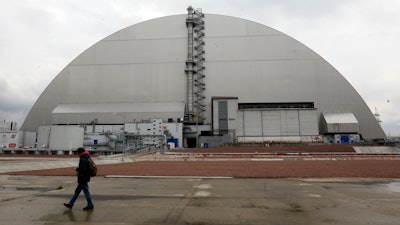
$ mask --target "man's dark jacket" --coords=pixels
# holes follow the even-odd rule
[[[90,167],[88,159],[90,158],[89,152],[88,151],[84,151],[81,155],[80,153],[79,167],[77,168],[76,168],[78,180],[78,183],[83,184],[89,182],[90,182]]]

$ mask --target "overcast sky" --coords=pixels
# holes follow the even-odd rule
[[[387,135],[400,136],[400,128],[400,0],[246,0],[239,1],[229,0],[202,0],[194,1],[172,0],[145,1],[121,0],[0,0],[1,5],[0,10],[0,120],[17,121],[20,126],[34,103],[47,86],[63,68],[82,52],[105,37],[128,26],[154,18],[171,15],[187,13],[186,9],[190,4],[195,8],[201,8],[204,13],[227,15],[255,21],[283,32],[303,43],[327,60],[331,64],[349,81],[362,97],[373,113],[377,107],[383,121],[382,125]]]

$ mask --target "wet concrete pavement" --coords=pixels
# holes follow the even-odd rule
[[[77,167],[79,162],[78,157],[70,158],[42,158],[39,156],[37,157],[6,157],[0,158],[0,173],[14,172],[19,171],[40,170],[47,169],[62,168],[73,167]],[[97,165],[107,164],[111,164],[125,162],[129,162],[133,160],[128,157],[122,158],[119,154],[114,156],[106,157],[99,157],[93,158]]]
[[[237,179],[221,178],[217,179],[196,177],[186,178],[117,178],[95,177],[89,185],[96,208],[92,211],[82,211],[86,204],[83,192],[71,211],[62,206],[72,196],[76,183],[76,177],[13,176],[0,176],[1,185],[0,190],[0,224],[63,224],[179,224],[192,225],[205,224],[264,224],[398,224],[400,219],[400,181],[387,179]]]

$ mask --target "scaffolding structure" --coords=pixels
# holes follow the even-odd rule
[[[185,71],[187,80],[186,95],[186,99],[185,118],[187,122],[191,122],[202,123],[204,119],[205,103],[205,76],[204,72],[205,68],[204,64],[205,58],[204,43],[205,45],[204,38],[205,35],[204,30],[204,15],[200,9],[194,10],[190,5],[188,8],[188,16],[186,20],[186,24],[188,32],[188,47],[186,65]]]

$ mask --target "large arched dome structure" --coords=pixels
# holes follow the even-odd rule
[[[94,122],[98,124],[113,124],[136,121],[152,118],[161,118],[166,121],[170,118],[185,118],[189,123],[195,121],[203,125],[210,125],[210,133],[221,133],[222,127],[233,129],[233,135],[242,137],[279,136],[323,135],[337,132],[348,133],[357,133],[367,139],[384,138],[385,134],[369,108],[354,88],[338,71],[319,55],[298,41],[281,32],[264,25],[239,18],[220,15],[206,14],[197,21],[191,20],[189,15],[174,15],[146,21],[123,29],[105,38],[92,46],[76,58],[61,71],[42,93],[27,116],[21,129],[27,131],[37,131],[39,126],[57,124],[89,124]],[[353,128],[349,130],[343,128],[347,123],[354,124]],[[226,110],[230,112],[224,116],[220,113]],[[294,123],[295,131],[289,129]],[[329,125],[336,126],[331,131]],[[308,135],[306,129],[312,129]]]

